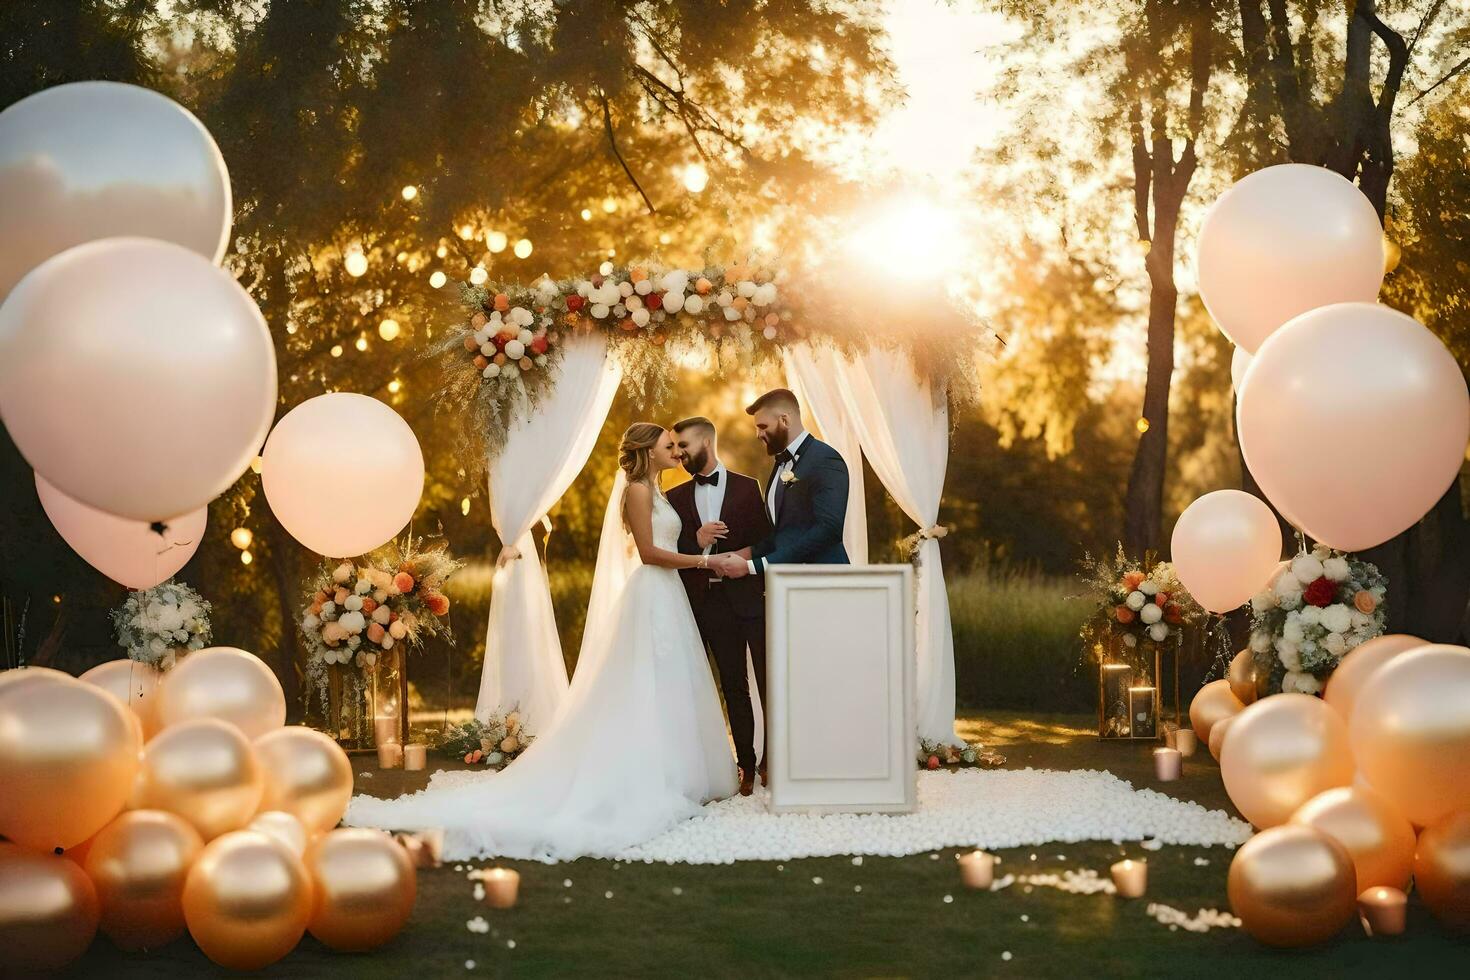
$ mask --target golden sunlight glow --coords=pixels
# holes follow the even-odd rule
[[[532,253],[533,249],[532,242],[528,239],[523,238],[516,242],[513,250],[516,257],[522,259],[526,258]]]
[[[430,275],[429,280],[431,287],[437,289],[443,287],[447,281],[447,275],[442,271],[436,271]]]
[[[474,230],[472,225],[467,223],[459,226],[458,231],[459,236],[464,240],[469,240],[474,237]]]
[[[361,277],[368,270],[368,258],[359,250],[352,250],[347,253],[344,264],[347,272],[354,277]]]
[[[703,165],[695,163],[684,168],[682,180],[686,189],[692,193],[701,193],[706,187],[709,180],[709,173]]]
[[[417,197],[418,193],[417,187],[413,185],[405,185],[401,191],[401,195],[404,201],[412,201]]]
[[[400,324],[394,319],[390,318],[386,318],[380,323],[378,331],[381,338],[385,341],[391,341],[397,338],[400,334]]]
[[[952,210],[927,197],[910,194],[883,203],[867,216],[858,218],[857,227],[845,237],[844,245],[855,261],[903,279],[914,280],[941,278],[959,264],[959,250],[963,247],[958,220]]]
[[[248,528],[242,527],[238,527],[233,529],[230,535],[231,543],[236,547],[242,551],[249,548],[253,540],[253,534]]]
[[[489,249],[492,253],[498,253],[503,251],[507,247],[508,241],[507,235],[503,232],[497,230],[489,232],[486,237],[486,242]]]

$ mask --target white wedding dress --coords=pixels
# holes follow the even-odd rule
[[[715,685],[684,589],[676,570],[640,564],[620,520],[623,480],[620,475],[609,507],[581,653],[565,704],[549,730],[538,734],[523,755],[501,772],[438,772],[425,790],[388,801],[360,795],[352,799],[343,823],[396,830],[444,828],[444,858],[455,861],[491,855],[548,861],[614,856],[698,814],[704,802],[733,795],[737,786],[736,769]],[[652,516],[653,541],[658,547],[675,552],[682,521],[662,494],[655,494]]]

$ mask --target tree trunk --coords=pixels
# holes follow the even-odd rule
[[[1165,247],[1162,237],[1154,242],[1149,258],[1150,300],[1148,331],[1148,362],[1142,413],[1148,425],[1140,437],[1129,478],[1125,501],[1124,547],[1130,555],[1140,558],[1148,551],[1161,551],[1163,489],[1167,458],[1169,397],[1174,363],[1175,314],[1178,294],[1173,278],[1172,247]],[[1155,252],[1170,252],[1168,261],[1155,261]],[[1172,243],[1172,228],[1168,240]]]

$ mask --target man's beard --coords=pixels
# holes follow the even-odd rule
[[[708,446],[700,449],[697,453],[686,455],[683,465],[688,473],[692,474],[702,473],[709,460],[709,453]]]
[[[776,456],[789,445],[790,438],[789,425],[785,423],[779,423],[767,429],[765,443],[768,456]]]

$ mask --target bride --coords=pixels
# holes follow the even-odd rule
[[[583,856],[612,856],[697,814],[703,803],[735,794],[737,777],[720,705],[706,657],[677,569],[703,566],[708,557],[677,553],[681,520],[658,486],[659,473],[678,464],[673,435],[656,424],[641,421],[624,432],[619,453],[620,469],[608,507],[581,651],[566,702],[553,725],[503,772],[436,772],[426,790],[388,801],[360,795],[352,800],[344,821],[347,825],[402,829],[445,828],[444,856],[451,861],[491,855],[547,860],[570,860]]]

